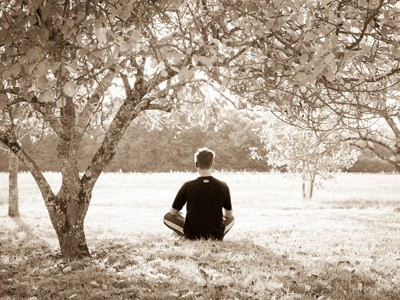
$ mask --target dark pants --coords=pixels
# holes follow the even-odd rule
[[[185,219],[182,214],[178,213],[179,214],[174,215],[169,212],[165,214],[163,221],[166,226],[170,229],[177,233],[177,234],[181,236],[185,236],[183,226],[184,228]],[[223,222],[225,226],[224,236],[226,235],[233,226],[234,224],[234,217],[225,218],[225,216]]]

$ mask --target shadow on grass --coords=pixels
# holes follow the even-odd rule
[[[128,278],[137,286],[143,286],[139,294],[141,299],[173,299],[182,298],[205,299],[269,299],[273,298],[298,299],[313,299],[320,298],[343,299],[400,299],[400,290],[396,287],[382,287],[378,286],[377,280],[368,275],[357,272],[350,262],[340,262],[336,265],[325,263],[317,274],[311,272],[304,266],[284,255],[279,255],[264,247],[255,244],[249,240],[216,242],[212,241],[190,241],[180,238],[154,236],[143,238],[135,244],[124,241],[112,242],[100,245],[94,252],[93,258],[104,262],[104,268]]]
[[[28,227],[19,219],[20,225],[16,231],[12,232],[0,228],[1,255],[0,264],[0,299],[26,299],[32,297],[39,299],[272,299],[314,299],[318,298],[345,299],[400,299],[400,289],[379,287],[376,281],[370,276],[363,275],[350,268],[348,262],[342,262],[336,266],[325,264],[317,274],[312,273],[300,264],[284,255],[279,255],[268,249],[255,244],[249,240],[215,242],[217,241],[190,241],[172,236],[146,236],[133,242],[126,239],[112,240],[95,240],[90,242],[92,258],[67,264],[42,241],[36,237]]]

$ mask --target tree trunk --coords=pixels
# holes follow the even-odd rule
[[[304,177],[303,176],[302,187],[302,192],[303,200],[307,199],[306,190],[306,181]]]
[[[78,225],[66,225],[60,226],[56,228],[56,232],[58,237],[62,257],[68,261],[76,259],[79,259],[90,256],[90,252],[87,245],[84,230],[83,222]]]
[[[397,141],[398,140],[395,146],[395,167],[397,172],[400,172],[400,137],[397,137]]]
[[[18,197],[18,158],[10,149],[9,154],[9,204],[8,215],[11,217],[19,217],[20,215],[19,210]]]
[[[313,195],[315,180],[315,174],[310,174],[310,178],[309,193],[308,198],[311,199],[312,199]]]
[[[90,252],[87,245],[84,230],[84,221],[87,209],[88,203],[87,193],[79,193],[74,195],[64,186],[62,186],[59,192],[53,201],[48,201],[53,204],[47,206],[51,221],[58,238],[62,257],[68,261],[82,258],[90,256]]]

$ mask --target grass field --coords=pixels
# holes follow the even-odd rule
[[[324,188],[316,188],[314,200],[304,202],[301,198],[301,186],[298,178],[288,174],[218,173],[214,175],[230,185],[236,223],[223,242],[203,241],[189,241],[179,238],[162,225],[162,219],[183,182],[197,176],[189,173],[145,174],[103,174],[97,184],[85,223],[86,236],[93,258],[68,264],[59,258],[58,243],[39,192],[30,174],[20,174],[20,219],[14,220],[7,217],[7,174],[2,173],[0,179],[0,299],[261,299],[400,299],[400,174],[340,174],[324,183]],[[59,174],[48,173],[47,177],[55,189],[60,185]]]

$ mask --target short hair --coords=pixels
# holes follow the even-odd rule
[[[197,164],[198,168],[202,169],[203,170],[207,169],[211,169],[212,166],[214,161],[215,155],[215,153],[211,150],[207,148],[199,148],[195,154],[195,161]]]

